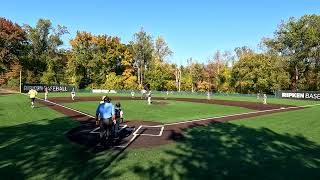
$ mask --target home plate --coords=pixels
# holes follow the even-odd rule
[[[283,107],[279,108],[282,109],[286,109]]]

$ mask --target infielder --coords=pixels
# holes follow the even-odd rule
[[[44,90],[45,94],[45,101],[49,100],[48,99],[48,90],[46,86]]]
[[[150,105],[152,103],[151,100],[151,89],[147,95],[148,99],[148,104]]]
[[[73,101],[75,97],[75,89],[73,88],[71,92],[71,95]]]
[[[267,95],[265,93],[263,96],[263,104],[267,104]]]
[[[141,99],[145,98],[146,96],[146,91],[147,90],[143,89],[141,91]]]
[[[207,99],[210,100],[210,92],[208,92],[207,95]]]
[[[31,88],[28,93],[31,101],[31,107],[34,108],[34,104],[37,93],[38,94],[36,90],[33,88]]]

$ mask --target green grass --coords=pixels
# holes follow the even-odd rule
[[[274,98],[270,98],[266,101],[269,103],[279,104],[296,105],[300,105],[318,104],[320,103],[319,101],[309,100],[305,100],[285,99]],[[259,101],[256,97],[236,96],[231,95],[229,96],[223,96],[219,95],[221,96],[214,96],[210,97],[213,99],[224,100],[239,101],[258,102],[262,103],[262,99],[260,97]],[[158,94],[153,94],[155,98],[156,97],[164,97],[191,98],[195,98],[206,99],[207,97],[202,95],[192,94],[169,94],[169,95],[157,93]],[[101,96],[101,97],[106,94],[104,94],[83,92],[80,93],[80,92],[76,94],[77,97],[88,96]],[[61,93],[57,92],[59,93],[50,93],[48,98],[53,97],[70,97],[71,99],[70,93]],[[124,96],[131,97],[131,95],[127,93],[118,93],[116,94],[107,94],[110,96]],[[39,97],[45,98],[44,97],[44,93],[39,93]],[[136,94],[137,97],[140,97],[140,94]]]
[[[46,107],[31,109],[27,97],[20,95],[0,96],[0,173],[1,179],[236,179],[320,179],[320,123],[319,119],[320,111],[320,106],[294,111],[272,114],[226,123],[217,123],[206,126],[188,129],[185,133],[185,138],[174,144],[145,149],[127,149],[123,152],[111,151],[96,152],[78,145],[69,142],[64,133],[79,124]]]
[[[120,102],[124,112],[124,116],[126,120],[134,120],[153,121],[163,123],[167,123],[174,122],[183,121],[202,118],[215,117],[229,114],[233,114],[246,112],[253,111],[245,108],[208,104],[187,102],[171,101],[162,101],[170,104],[162,105],[157,104],[147,105],[146,101],[134,100],[125,100]],[[98,102],[86,102],[68,103],[64,105],[90,114],[94,116],[95,115],[95,111],[98,105]]]
[[[125,178],[138,179],[142,177],[146,179],[257,179],[319,179],[320,175],[320,122],[318,117],[320,114],[320,106],[300,110],[274,114],[236,121],[229,123],[218,123],[207,126],[189,129],[185,134],[186,138],[177,143],[150,150],[135,150],[129,153],[127,158],[121,164],[125,164],[130,167],[130,171],[126,171],[121,177]],[[123,168],[121,165],[115,168]]]
[[[19,124],[24,123],[32,122],[36,122],[40,120],[44,117],[47,117],[58,118],[62,116],[60,115],[48,108],[36,102],[35,108],[33,109],[31,108],[31,104],[29,98],[26,96],[18,94],[13,95],[5,96],[0,96],[0,100],[1,104],[0,109],[0,126],[10,126]]]
[[[89,179],[99,174],[108,177],[117,177],[119,173],[115,171],[110,172],[100,172],[106,167],[112,167],[109,162],[116,156],[118,152],[108,151],[97,153],[75,144],[71,143],[64,135],[70,129],[79,125],[79,123],[75,122],[59,113],[45,107],[38,105],[36,106],[40,108],[31,109],[29,105],[29,99],[21,95],[11,95],[7,96],[0,96],[1,103],[0,118],[0,173],[1,179]],[[122,154],[120,157],[126,155]]]

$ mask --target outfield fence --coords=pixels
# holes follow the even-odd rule
[[[180,91],[158,91],[152,90],[152,94],[155,95],[159,95],[163,96],[170,95],[184,95],[189,96],[187,95],[194,96],[200,96],[205,97],[203,96],[208,96],[208,92],[198,92]],[[250,94],[232,93],[224,93],[210,92],[210,96],[222,96],[241,97],[250,97],[257,98],[258,94]],[[140,95],[141,93],[141,91],[139,90],[116,90],[115,89],[116,93],[125,94],[131,94],[132,91],[136,94],[134,95]],[[92,93],[92,90],[90,89],[79,89],[76,91],[83,93]],[[273,95],[267,95],[268,98],[274,98],[277,96]],[[258,98],[262,98],[263,96],[264,95],[260,93]],[[112,91],[114,90],[110,90],[108,91]]]
[[[320,100],[320,91],[299,91],[285,90],[281,90],[272,95],[267,95],[267,98],[279,98],[307,100]],[[70,92],[75,86],[63,85],[41,84],[31,84],[25,83],[21,85],[22,92],[28,92],[29,89],[34,88],[39,92],[43,92],[44,88],[48,88],[48,92]],[[159,95],[162,96],[189,96],[208,97],[208,92],[204,92],[174,91],[158,91],[152,90],[152,95],[155,96]],[[95,89],[97,90],[91,89],[76,89],[77,92],[84,93],[99,93],[126,94],[130,95],[133,91],[138,97],[141,93],[141,90],[107,90]],[[264,97],[264,93],[252,94],[230,93],[210,92],[210,96],[214,97],[215,96],[219,96],[242,97],[250,97],[259,99]]]

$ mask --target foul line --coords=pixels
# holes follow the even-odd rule
[[[235,114],[222,116],[207,118],[192,120],[180,122],[173,123],[169,123],[162,125],[165,126],[169,126],[173,125],[189,123],[194,122],[209,120],[214,119],[218,119],[222,118],[238,116],[243,115],[256,114],[266,112],[278,111],[282,110],[295,109],[308,107],[319,106],[320,104],[314,104],[310,105],[298,106],[286,107],[288,108],[283,107],[275,109],[273,109],[257,111],[242,113]]]
[[[36,97],[36,99],[49,103],[62,107],[70,110],[81,114],[87,116],[91,118],[96,118],[93,116],[80,111],[73,109],[57,103],[55,103],[51,101],[47,100],[47,101],[43,99]],[[25,94],[24,94],[22,95],[29,96]]]

